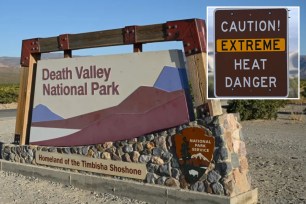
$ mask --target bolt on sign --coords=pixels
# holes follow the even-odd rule
[[[181,169],[186,178],[189,182],[194,183],[202,177],[210,163],[213,158],[214,149],[215,145],[215,141],[214,137],[209,134],[208,130],[198,127],[189,127],[191,128],[186,128],[182,130],[180,134],[176,134],[174,138],[176,149],[176,154],[178,158]]]
[[[281,97],[285,98],[288,94],[288,65],[287,61],[288,57],[288,27],[287,23],[288,15],[287,9],[280,8],[270,9],[217,9],[214,14],[215,30],[215,97],[229,97],[233,98],[238,97],[251,97],[264,98]]]
[[[29,143],[38,145],[59,146],[71,146],[97,144],[106,142],[131,139],[151,132],[172,127],[189,122],[188,100],[188,82],[182,52],[178,50],[148,52],[103,56],[42,60],[38,61],[36,75]]]

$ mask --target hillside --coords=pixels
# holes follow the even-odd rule
[[[19,68],[7,67],[0,67],[0,84],[15,84],[19,83]]]
[[[306,55],[302,55],[304,56],[300,56],[300,78],[302,79],[306,79]]]

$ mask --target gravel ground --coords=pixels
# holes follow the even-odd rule
[[[259,203],[306,203],[306,137],[306,116],[304,115],[292,114],[292,110],[297,113],[301,113],[301,110],[305,108],[305,106],[300,106],[290,107],[290,106],[282,110],[283,114],[279,114],[278,119],[269,121],[265,120],[249,121],[242,121],[243,134],[245,138],[248,155],[250,172],[252,177],[252,186],[258,188],[259,192]],[[296,118],[299,120],[294,120],[291,118]]]
[[[259,203],[306,203],[306,187],[305,183],[306,177],[306,115],[291,114],[294,112],[300,113],[305,106],[290,106],[280,111],[278,120],[265,121],[267,120],[245,121],[242,122],[243,134],[245,138],[249,161],[250,171],[252,178],[252,186],[259,188]],[[0,195],[0,203],[117,203],[143,203],[145,202],[115,196],[110,194],[105,194],[97,193],[63,185],[58,183],[50,182],[7,172],[0,172],[0,184],[1,188]],[[13,141],[15,122],[15,118],[0,118],[0,142],[5,143],[9,143]]]

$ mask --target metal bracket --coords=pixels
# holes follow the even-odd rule
[[[136,34],[137,26],[126,26],[123,30],[123,36],[124,34],[123,41],[124,39],[124,44],[132,44],[137,43],[137,36]]]
[[[59,46],[58,44],[60,50],[70,50],[69,43],[69,34],[61,34],[63,35],[59,35],[58,38],[58,42]]]
[[[200,19],[191,19],[187,20],[175,21],[170,21],[165,24],[166,26],[166,40],[171,41],[183,41],[184,49],[186,57],[187,56],[203,52],[206,52],[206,38],[205,34],[206,32],[205,21]]]
[[[32,53],[40,53],[40,49],[39,38],[35,38],[31,39],[23,40],[22,43],[21,57],[20,62],[21,66],[27,67],[29,66],[29,62],[30,56]]]

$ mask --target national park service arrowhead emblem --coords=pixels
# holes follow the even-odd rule
[[[213,157],[214,149],[215,145],[215,141],[214,137],[209,134],[208,130],[198,127],[190,127],[182,130],[180,134],[176,134],[174,138],[176,149],[176,153],[182,172],[187,180],[191,183],[193,183],[200,179],[205,172],[211,161]]]

